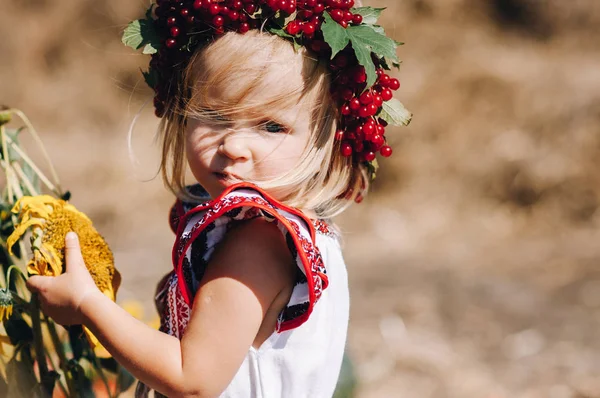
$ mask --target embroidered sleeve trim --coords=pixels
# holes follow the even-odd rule
[[[172,253],[174,268],[183,300],[190,306],[193,299],[193,281],[186,280],[185,267],[190,267],[190,262],[187,258],[191,253],[191,245],[205,229],[221,217],[230,214],[237,209],[247,208],[260,210],[259,214],[247,211],[240,217],[269,216],[277,220],[287,240],[291,239],[290,249],[298,265],[306,277],[303,281],[298,281],[289,304],[280,315],[276,331],[280,332],[298,327],[308,319],[323,290],[328,286],[326,271],[320,253],[314,244],[315,240],[315,228],[310,220],[300,211],[280,204],[256,187],[246,183],[240,183],[230,187],[218,198],[210,202],[202,204],[187,212],[179,221],[177,231],[177,237]],[[295,216],[304,223],[310,235],[310,240],[301,232],[298,224],[280,213],[288,213]],[[307,283],[308,301],[303,300],[300,293],[294,300],[296,289],[301,293],[301,283]],[[234,190],[248,189],[261,196],[230,195]],[[200,216],[191,229],[186,231],[186,226],[194,216]],[[229,217],[228,222],[234,219],[234,215]]]

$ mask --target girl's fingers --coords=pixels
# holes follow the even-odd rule
[[[36,276],[30,276],[27,281],[27,285],[28,289],[32,292],[39,292],[44,291],[46,287],[47,287],[51,277],[47,277],[35,275]]]
[[[68,272],[75,267],[85,267],[84,261],[82,256],[78,238],[77,234],[73,232],[68,232],[65,238],[65,249],[66,271]]]

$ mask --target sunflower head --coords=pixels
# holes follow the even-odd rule
[[[65,241],[66,234],[70,231],[74,231],[79,237],[83,259],[98,288],[105,294],[114,300],[121,280],[120,275],[114,266],[113,256],[106,242],[93,226],[91,221],[87,216],[65,201],[46,195],[25,196],[16,203],[12,210],[17,216],[18,221],[13,233],[9,236],[7,243],[9,250],[30,229],[32,233],[31,244],[33,255],[28,264],[28,270],[29,274],[48,276],[57,276],[63,272]]]

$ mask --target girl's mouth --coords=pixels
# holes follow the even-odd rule
[[[221,172],[213,172],[213,174],[219,181],[224,182],[228,182],[243,181],[237,175]]]

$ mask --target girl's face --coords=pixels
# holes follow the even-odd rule
[[[261,107],[260,111],[236,112],[233,116],[220,114],[217,107],[206,109],[208,116],[197,119],[190,118],[187,122],[185,143],[188,163],[195,178],[214,199],[227,187],[242,181],[250,181],[260,186],[260,182],[272,180],[289,172],[297,165],[309,140],[310,107],[300,101],[289,107],[272,111],[266,107]],[[211,104],[227,103],[235,93],[235,84],[220,84],[210,89]],[[250,92],[240,105],[240,109],[244,109],[244,104],[256,104],[267,103],[268,99],[266,91],[259,88]],[[272,71],[267,79],[278,79],[278,84],[284,84],[286,76],[279,76]],[[290,192],[271,192],[278,199]]]

